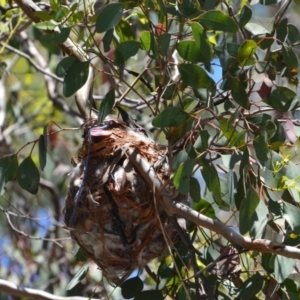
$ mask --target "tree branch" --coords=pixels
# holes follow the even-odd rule
[[[1,279],[0,280],[0,292],[8,294],[14,296],[16,296],[28,299],[50,300],[100,300],[95,298],[81,297],[60,297],[43,291],[29,288],[22,287],[8,281]]]
[[[295,259],[300,259],[300,249],[290,246],[264,239],[260,239],[252,240],[251,238],[243,236],[221,222],[207,217],[190,208],[184,204],[172,201],[168,196],[168,189],[163,189],[163,185],[160,181],[151,165],[146,161],[136,152],[128,149],[129,155],[129,159],[132,164],[138,171],[156,194],[161,194],[163,199],[162,204],[167,214],[171,216],[175,215],[179,215],[193,223],[213,231],[223,236],[236,247],[241,249],[245,249],[249,251],[258,251],[262,253],[269,253],[276,254]]]

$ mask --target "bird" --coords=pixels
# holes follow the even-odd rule
[[[109,282],[115,286],[119,286],[135,269],[142,269],[147,263],[161,255],[166,250],[167,246],[175,244],[179,239],[177,231],[170,221],[161,204],[160,195],[155,194],[152,189],[131,163],[128,154],[130,150],[134,150],[151,165],[155,167],[156,174],[163,184],[168,185],[170,180],[170,173],[167,148],[153,141],[147,134],[145,130],[129,117],[125,111],[120,109],[122,120],[110,115],[105,118],[102,124],[97,124],[97,119],[88,119],[83,126],[83,142],[76,158],[73,172],[70,177],[70,182],[64,208],[65,223],[70,229],[71,235],[87,255],[98,265]],[[187,196],[176,193],[174,201],[186,200]]]

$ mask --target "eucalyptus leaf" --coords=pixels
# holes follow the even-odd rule
[[[280,255],[276,255],[274,263],[274,268],[275,278],[276,280],[279,284],[283,282],[292,272],[293,271],[296,264],[296,260],[291,258],[285,257]]]
[[[40,180],[40,175],[38,169],[32,159],[31,155],[23,160],[19,166],[17,173],[17,180],[21,188],[27,191],[32,194],[36,194],[38,191],[39,184]]]
[[[16,177],[18,168],[18,161],[16,153],[11,155],[2,157],[1,159],[0,157],[0,195],[2,195],[4,191],[5,184],[9,181],[14,179]]]
[[[104,120],[107,115],[110,114],[115,102],[115,90],[113,89],[111,89],[104,97],[100,105],[98,116],[97,124],[100,125]]]
[[[89,263],[86,263],[83,267],[79,269],[79,270],[68,284],[66,288],[67,291],[71,290],[83,279],[84,279],[88,272],[89,268]]]
[[[126,41],[120,44],[119,44],[115,50],[115,63],[118,67],[119,66],[125,63],[126,60],[135,55],[136,55],[140,47],[140,43],[136,41]]]
[[[163,127],[167,127],[180,126],[190,118],[190,115],[180,108],[170,106],[172,107],[168,107],[165,109],[153,119],[153,123],[152,121],[153,126],[161,128]]]
[[[96,23],[96,32],[102,33],[115,27],[120,21],[122,17],[123,10],[123,6],[124,7],[122,3],[110,3],[110,4],[103,6],[99,12],[98,15]]]
[[[202,14],[198,19],[201,25],[211,30],[221,31],[232,32],[236,32],[239,30],[238,26],[233,19],[226,14],[224,12],[215,10],[216,11],[209,11]]]

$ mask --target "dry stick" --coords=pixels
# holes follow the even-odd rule
[[[253,239],[243,236],[221,222],[217,220],[212,219],[201,214],[187,206],[181,203],[173,202],[168,196],[167,189],[162,191],[163,185],[158,178],[154,170],[149,163],[142,158],[138,153],[132,150],[128,150],[129,160],[142,176],[151,188],[152,186],[156,193],[161,193],[163,198],[162,205],[169,216],[179,215],[193,223],[213,231],[223,236],[237,248],[241,250],[245,249],[249,251],[257,251],[263,253],[269,253],[281,255],[289,258],[300,259],[300,249],[265,239]]]
[[[86,299],[93,300],[99,300],[99,299],[84,297],[70,296],[72,297],[62,297],[51,294],[41,290],[32,289],[30,288],[26,288],[22,286],[19,286],[11,282],[4,280],[0,279],[0,291],[3,293],[10,295],[24,298],[29,299],[50,300],[88,300]]]

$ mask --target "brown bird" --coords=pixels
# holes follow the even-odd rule
[[[132,165],[128,157],[129,150],[134,150],[144,158],[150,165],[155,166],[157,175],[163,184],[169,184],[169,170],[166,147],[159,145],[149,138],[141,128],[125,116],[123,121],[108,116],[100,127],[93,118],[84,124],[83,144],[77,158],[78,164],[74,167],[64,208],[66,226],[70,227],[71,234],[86,254],[101,268],[104,275],[113,285],[120,285],[136,268],[142,268],[150,261],[159,256],[165,251],[167,246],[166,238],[170,246],[178,240],[178,233],[169,220],[161,205],[161,196],[154,194],[142,176]],[[179,194],[174,201],[185,201],[187,197]]]

